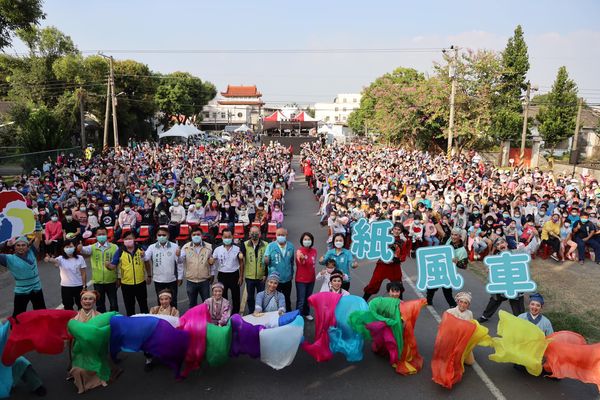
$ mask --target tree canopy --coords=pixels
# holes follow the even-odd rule
[[[19,30],[27,30],[32,28],[39,23],[40,20],[46,18],[42,10],[42,0],[0,0],[0,50],[11,45],[13,34]]]
[[[562,66],[559,69],[551,91],[547,95],[544,101],[540,101],[540,110],[537,116],[539,124],[539,131],[546,144],[553,150],[560,142],[573,135],[576,121],[577,105],[577,86],[574,81],[569,78],[566,67]]]

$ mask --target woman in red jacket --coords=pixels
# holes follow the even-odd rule
[[[311,233],[306,232],[301,235],[300,240],[301,246],[296,252],[296,264],[297,268],[296,275],[297,306],[296,309],[300,311],[300,315],[305,316],[307,320],[312,321],[314,318],[310,315],[310,311],[308,303],[308,298],[312,295],[315,282],[315,264],[317,260],[317,250],[313,248],[314,238]]]

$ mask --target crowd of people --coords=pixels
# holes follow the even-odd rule
[[[557,262],[576,260],[583,264],[587,258],[600,253],[600,227],[598,217],[600,202],[600,188],[597,180],[587,174],[578,177],[533,169],[504,169],[484,161],[477,153],[472,152],[448,159],[445,155],[387,147],[377,147],[370,145],[323,145],[318,143],[304,145],[301,153],[303,173],[319,204],[320,222],[328,228],[330,247],[335,247],[335,239],[341,236],[347,248],[353,223],[363,217],[370,221],[391,220],[394,224],[396,256],[402,260],[420,247],[447,244],[453,246],[454,262],[458,268],[465,269],[470,261],[481,260],[487,255],[506,251],[551,257]],[[365,298],[377,293],[383,280],[402,281],[402,270],[396,259],[388,265],[379,260],[370,282],[364,289]],[[486,322],[507,298],[501,295],[493,295],[478,321]],[[509,300],[514,314],[519,316],[525,312],[525,301],[522,295]],[[458,306],[451,290],[443,288],[444,295],[450,307]],[[426,291],[428,304],[432,304],[436,288]],[[600,257],[595,257],[596,262],[600,264]]]
[[[298,311],[308,320],[313,320],[307,300],[315,289],[348,295],[356,259],[349,250],[352,224],[362,217],[372,221],[386,219],[393,221],[394,256],[391,262],[377,261],[370,282],[362,289],[365,300],[378,293],[385,279],[389,296],[403,298],[401,262],[420,246],[452,245],[456,267],[465,269],[469,262],[503,251],[537,253],[540,246],[557,262],[574,258],[584,263],[589,247],[596,255],[600,249],[600,232],[597,228],[600,193],[599,183],[587,175],[579,178],[535,170],[503,170],[486,163],[475,153],[448,159],[441,155],[374,146],[306,144],[301,149],[301,168],[317,202],[322,225],[327,228],[327,252],[318,258],[313,233],[303,232],[297,245],[289,241],[285,223],[285,193],[293,188],[296,175],[291,165],[292,150],[277,144],[262,146],[237,140],[226,147],[159,146],[144,143],[78,159],[64,155],[14,182],[13,188],[23,193],[36,218],[36,232],[31,238],[23,237],[11,241],[0,258],[0,265],[6,266],[15,277],[14,318],[26,310],[30,301],[35,310],[46,307],[36,262],[43,258],[59,269],[62,305],[67,309],[85,310],[81,318],[90,318],[92,312],[119,311],[118,293],[120,289],[127,316],[146,313],[179,316],[177,299],[180,286],[184,283],[190,309],[201,302],[208,304],[211,322],[223,326],[232,314]],[[553,330],[549,321],[541,316],[542,297],[531,296],[530,312],[525,312],[524,295],[510,301],[513,313],[540,325],[548,335]],[[453,294],[451,289],[442,289],[452,314],[462,319],[472,319],[470,293]],[[486,322],[507,298],[493,295],[479,321]],[[147,286],[153,283],[158,306],[149,309]],[[428,304],[432,304],[436,289],[426,291]],[[79,389],[86,388],[86,380],[79,375]],[[296,304],[293,308],[291,293],[295,282]],[[152,358],[146,358],[147,369],[151,369]],[[86,287],[89,278],[94,288]],[[2,190],[11,188],[2,182]]]

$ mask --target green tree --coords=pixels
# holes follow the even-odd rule
[[[497,53],[485,50],[472,51],[468,50],[460,54],[457,61],[455,76],[457,89],[455,99],[455,113],[454,136],[457,147],[464,148],[486,148],[495,141],[492,129],[492,123],[494,111],[494,94],[497,92],[501,76],[501,60]],[[443,130],[443,137],[447,138],[447,131],[449,115],[449,98],[451,87],[451,80],[449,72],[450,55],[445,55],[446,62],[434,66],[437,78],[442,81],[444,85],[439,94],[444,99],[432,104],[441,108],[439,117],[444,119]]]
[[[70,132],[66,131],[62,115],[60,115],[44,106],[34,107],[24,104],[18,104],[11,109],[10,113],[17,127],[18,139],[18,143],[29,152],[33,152],[61,148],[69,145],[72,137]]]
[[[546,101],[540,106],[540,110],[536,118],[539,123],[539,131],[547,146],[551,148],[552,154],[557,144],[574,134],[576,120],[577,106],[577,86],[574,81],[569,78],[566,67],[562,66],[559,69],[551,90],[547,95]]]
[[[12,44],[12,36],[14,32],[18,30],[28,29],[38,24],[40,20],[46,18],[42,10],[42,0],[0,0],[0,50]]]
[[[204,82],[199,78],[192,75],[186,72],[175,72],[161,77],[160,82],[156,91],[155,98],[159,110],[163,112],[166,118],[162,121],[165,125],[175,117],[184,123],[190,118],[200,113],[202,109],[216,94],[216,88],[211,82]]]
[[[519,24],[515,30],[513,36],[509,39],[506,47],[502,53],[502,72],[497,94],[494,100],[494,111],[492,123],[492,127],[495,137],[501,140],[514,140],[518,138],[522,123],[522,98],[523,92],[526,88],[526,75],[530,67],[527,46],[525,42],[522,28]]]
[[[416,96],[416,85],[425,80],[425,75],[413,69],[400,67],[378,78],[363,90],[359,108],[350,114],[348,124],[358,134],[364,133],[365,125],[369,131],[379,131],[387,141],[401,140],[405,133],[412,132],[411,123],[418,117],[411,111],[415,111],[414,104]]]
[[[115,86],[115,91],[117,95],[117,107],[119,138],[121,143],[125,143],[128,138],[151,138],[156,130],[153,125],[152,121],[158,109],[155,99],[155,95],[157,86],[157,80],[147,65],[133,60],[114,60]],[[112,123],[110,129],[112,132]]]

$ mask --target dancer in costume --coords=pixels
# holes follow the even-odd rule
[[[278,311],[281,316],[285,312],[285,295],[277,290],[279,283],[280,276],[275,270],[268,275],[265,290],[257,294],[254,315],[259,316],[266,312]]]
[[[227,299],[223,298],[224,286],[221,282],[215,282],[211,287],[212,296],[204,301],[204,304],[208,304],[211,321],[214,325],[225,326],[227,323],[231,314],[231,307],[230,303]]]
[[[343,294],[342,295],[342,296],[346,296],[350,294],[349,292],[342,288],[344,275],[342,271],[335,269],[331,274],[329,287],[330,285],[330,292]]]
[[[467,292],[460,292],[456,294],[455,299],[457,306],[453,308],[446,310],[446,312],[460,319],[464,320],[469,321],[473,319],[473,313],[469,309],[472,299],[471,293]],[[464,363],[468,365],[473,365],[475,361],[474,357],[472,352],[465,358]]]
[[[550,320],[546,317],[542,315],[542,310],[544,303],[544,299],[542,295],[538,293],[529,295],[529,312],[522,313],[517,317],[527,320],[535,325],[543,331],[546,336],[550,335],[554,332],[552,324]]]

